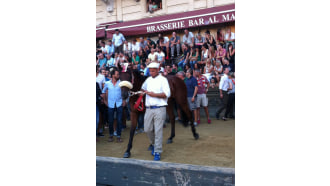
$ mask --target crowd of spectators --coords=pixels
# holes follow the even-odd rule
[[[155,62],[159,63],[160,73],[165,76],[170,75],[176,75],[184,80],[191,89],[196,89],[196,93],[192,90],[188,90],[190,107],[194,114],[195,121],[195,125],[200,124],[200,107],[203,107],[207,117],[207,122],[211,124],[208,108],[208,104],[207,93],[209,88],[219,88],[221,104],[215,115],[218,120],[221,112],[226,108],[226,112],[222,119],[226,121],[228,117],[234,117],[232,110],[235,98],[235,35],[229,28],[224,33],[220,29],[213,35],[208,29],[204,34],[200,33],[195,35],[187,29],[185,29],[182,38],[173,31],[171,39],[165,36],[161,33],[158,34],[158,40],[154,41],[149,38],[140,37],[139,42],[135,39],[127,41],[122,33],[116,30],[113,38],[106,41],[98,40],[96,49],[97,81],[97,85],[102,92],[106,93],[111,84],[105,86],[107,82],[111,82],[111,74],[108,70],[112,67],[116,67],[124,63],[131,63],[133,68],[138,70],[143,76],[151,76],[147,67],[151,62]],[[105,116],[107,113],[105,106],[99,106],[103,104],[99,100],[97,110],[100,115],[97,124],[109,122],[109,116]],[[102,137],[102,127],[99,125],[97,129],[97,134]],[[111,116],[111,121],[117,117]],[[191,78],[195,78],[195,80],[188,80]],[[114,94],[106,94],[109,96]],[[110,115],[114,115],[112,111]],[[109,131],[113,134],[113,130]],[[149,5],[148,7],[154,7]]]

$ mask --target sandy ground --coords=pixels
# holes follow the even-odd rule
[[[194,139],[190,127],[185,128],[178,122],[176,122],[176,135],[172,144],[165,144],[170,135],[170,124],[167,124],[163,132],[163,152],[161,155],[161,161],[166,162],[180,163],[189,164],[209,166],[227,167],[234,168],[235,166],[235,121],[230,119],[228,121],[216,120],[215,118],[211,118],[213,123],[208,125],[206,119],[202,119],[200,125],[198,125],[196,129],[199,134],[200,138],[197,140]],[[105,132],[105,137],[98,138],[99,140],[96,146],[96,156],[106,156],[122,158],[127,146],[129,138],[130,121],[127,121],[127,127],[122,133],[123,143],[111,142],[106,142],[109,136],[107,128]],[[145,133],[140,133],[134,136],[133,145],[130,158],[146,160],[153,160],[153,157],[147,149],[149,145],[147,137]]]

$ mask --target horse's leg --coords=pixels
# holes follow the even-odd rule
[[[136,128],[137,124],[138,114],[137,112],[132,112],[132,110],[130,114],[131,120],[131,125],[130,132],[129,143],[128,143],[126,152],[125,152],[123,157],[125,158],[129,158],[131,154],[130,151],[132,147],[132,144]]]
[[[167,144],[169,144],[173,142],[173,138],[175,137],[175,122],[174,107],[174,102],[173,98],[169,98],[168,101],[168,105],[166,109],[170,119],[171,127],[171,134],[170,138],[168,138]]]
[[[190,121],[190,124],[193,135],[196,140],[199,138],[199,134],[197,133],[195,128],[194,121],[192,114],[192,113],[189,109],[189,108],[188,104],[187,99],[178,99],[178,103],[180,106],[185,115],[187,116],[189,121]]]
[[[123,106],[122,118],[122,122],[123,128],[126,128],[126,111],[124,107]]]

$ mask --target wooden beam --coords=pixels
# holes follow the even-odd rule
[[[109,157],[104,157],[96,156],[96,182],[98,186],[113,185],[185,185],[222,185],[231,186],[235,184],[235,168],[228,168],[205,166],[192,165],[188,164],[168,163],[170,162],[140,160],[134,159],[128,159]]]

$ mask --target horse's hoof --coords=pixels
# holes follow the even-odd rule
[[[130,152],[125,152],[123,158],[129,158],[130,156]]]
[[[173,143],[173,140],[172,139],[168,139],[167,142],[167,144]]]
[[[199,139],[199,134],[197,132],[194,136],[195,140]]]

